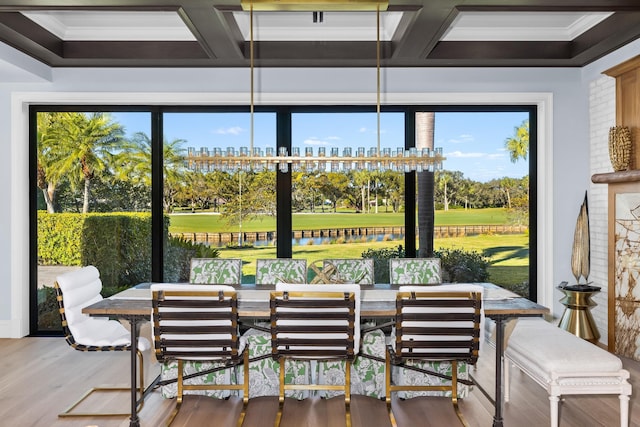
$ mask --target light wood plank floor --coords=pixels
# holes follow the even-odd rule
[[[91,386],[106,384],[127,386],[129,378],[129,353],[84,353],[73,350],[60,338],[24,338],[20,339],[0,339],[0,425],[23,427],[121,427],[128,426],[128,417],[63,419],[56,416]],[[536,383],[513,369],[512,400],[505,406],[505,426],[549,426],[549,412],[547,395]],[[619,426],[619,402],[617,396],[568,396],[561,406],[561,427]],[[448,398],[418,398],[405,401],[394,401],[394,410],[399,426],[459,426]],[[319,400],[312,399],[303,401],[286,400],[282,427],[326,426],[330,427],[344,425],[344,412],[340,399]],[[222,400],[192,397],[186,400],[174,426],[232,426],[241,405],[238,399]],[[353,427],[390,427],[384,402],[354,395],[352,403]],[[493,407],[476,386],[470,396],[461,402],[461,409],[472,426],[491,426]],[[155,391],[147,400],[140,414],[142,427],[154,427],[164,425],[175,404],[174,400],[164,399]],[[277,397],[251,399],[245,423],[247,427],[271,426],[277,409]],[[630,370],[634,393],[630,407],[630,426],[640,426],[640,400],[639,393],[640,363],[624,359],[625,367]],[[476,374],[479,384],[492,391],[493,356],[489,350],[481,356]],[[117,405],[126,410],[128,406],[128,393],[109,399],[101,399],[88,402],[92,410]],[[151,366],[154,373],[158,366]]]

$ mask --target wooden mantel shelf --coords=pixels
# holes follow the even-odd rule
[[[627,171],[614,172],[608,173],[594,174],[591,178],[592,182],[597,184],[599,183],[610,184],[615,183],[636,182],[640,181],[640,170],[629,170]]]

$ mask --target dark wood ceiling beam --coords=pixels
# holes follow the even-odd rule
[[[62,40],[33,22],[22,14],[17,12],[8,12],[4,13],[0,13],[0,40],[4,41],[15,48],[31,55],[42,61],[46,62],[53,56],[62,56],[63,48],[63,44]]]
[[[69,41],[64,43],[64,58],[75,59],[81,58],[92,59],[120,59],[129,60],[172,59],[178,60],[189,59],[210,59],[197,42],[181,41],[138,41],[134,42],[126,41]]]
[[[583,66],[611,52],[640,37],[638,29],[640,25],[640,12],[617,12],[609,18],[582,34],[573,41],[571,55],[576,58]]]
[[[376,41],[370,42],[366,41],[358,42],[286,42],[264,41],[262,42],[254,42],[254,59],[259,65],[260,61],[268,60],[279,60],[283,61],[302,60],[332,60],[337,62],[354,59],[355,60],[366,60],[375,66],[376,60]],[[382,60],[389,57],[391,49],[391,42],[381,42],[380,50]],[[245,51],[249,52],[248,41]],[[247,61],[249,58],[245,54]]]
[[[203,8],[184,8],[179,11],[180,16],[201,45],[204,51],[212,58],[240,59],[244,56],[237,41],[233,37],[234,32],[230,27],[228,22],[223,13],[210,6]]]
[[[220,3],[220,0],[111,0],[58,0],[54,1],[48,0],[3,0],[0,6],[0,10],[14,11],[19,10],[62,10],[66,9],[81,10],[156,10],[177,10],[181,5],[198,6],[203,7],[207,6],[212,7],[216,3]]]
[[[439,41],[457,15],[457,10],[451,6],[450,1],[444,0],[433,0],[424,3],[423,7],[416,11],[412,17],[413,19],[399,39],[394,39],[393,58],[401,58],[426,57]]]
[[[521,60],[525,59],[540,60],[544,59],[565,60],[570,58],[571,45],[570,42],[551,42],[547,41],[535,42],[519,42],[509,41],[481,42],[452,41],[448,42],[440,42],[432,51],[426,60],[479,60],[484,59],[489,60]]]
[[[580,1],[570,0],[533,0],[513,1],[507,2],[499,0],[469,0],[464,2],[460,1],[455,7],[460,11],[474,11],[495,12],[504,11],[527,12],[542,12],[546,11],[551,12],[568,12],[575,11],[579,12],[620,11],[632,11],[640,9],[640,3],[636,0],[584,0]]]

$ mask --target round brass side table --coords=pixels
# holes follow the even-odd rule
[[[557,326],[572,333],[577,336],[593,343],[597,343],[600,335],[591,313],[591,308],[598,305],[591,300],[592,295],[600,291],[601,288],[587,285],[575,285],[571,286],[557,286],[565,295],[560,301],[566,308]]]

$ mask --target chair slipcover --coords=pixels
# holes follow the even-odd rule
[[[265,396],[278,396],[279,392],[279,363],[271,357],[272,352],[271,343],[271,337],[270,333],[255,329],[251,329],[243,334],[243,336],[247,343],[250,358],[249,369],[249,394],[250,398]],[[310,363],[307,361],[290,361],[285,368],[285,377],[287,382],[292,383],[308,383],[311,379],[311,374]],[[309,390],[287,390],[285,396],[300,400],[309,397]]]
[[[445,384],[447,381],[439,377],[428,375],[415,371],[396,366],[392,366],[392,375],[397,385],[438,385]],[[399,286],[399,292],[428,292],[469,291],[482,293],[484,289],[482,286],[470,284],[447,284],[443,285],[426,287],[422,286]],[[447,361],[416,361],[411,362],[412,365],[422,369],[431,371],[451,377],[452,372],[451,363]],[[418,396],[446,396],[450,397],[451,392],[433,391],[400,391],[397,395],[401,398],[410,398]],[[467,363],[459,362],[457,372],[458,378],[469,379],[469,367]],[[464,398],[470,394],[471,387],[460,383],[458,390],[458,398]],[[484,333],[484,309],[481,310],[480,331],[480,343],[483,343]],[[394,344],[395,338],[395,333],[393,331],[388,343]]]
[[[277,258],[273,259],[256,259],[256,270],[255,281],[256,285],[274,284],[283,282],[286,283],[296,283],[301,284],[306,283],[307,275],[307,265],[305,259]]]
[[[195,284],[214,284],[227,285],[240,284],[242,279],[242,259],[212,258],[193,258],[191,261],[189,282]]]
[[[227,384],[232,383],[237,380],[237,374],[234,368],[227,369],[198,376],[185,380],[183,384],[190,385],[219,384]],[[204,290],[208,291],[219,290],[231,292],[235,292],[234,288],[230,286],[220,285],[208,285],[166,284],[151,284],[151,291],[158,290]],[[202,372],[223,366],[223,363],[200,360],[184,361],[183,370],[185,376]],[[165,361],[161,363],[161,382],[177,378],[178,372],[178,363],[175,359],[171,361]],[[225,398],[233,394],[228,390],[188,390],[184,394],[204,395],[216,398]],[[164,398],[174,398],[177,394],[177,383],[173,382],[161,387],[161,393]],[[241,348],[244,348],[245,341],[241,339]],[[153,322],[152,324],[152,337],[153,335]]]
[[[284,377],[280,377],[279,388],[280,402],[276,425],[280,422],[284,401],[285,391],[291,388],[297,389],[302,388],[309,389],[319,396],[326,396],[326,392],[330,391],[344,395],[347,427],[351,425],[350,405],[351,397],[351,366],[360,345],[360,286],[355,284],[341,284],[301,285],[278,283],[275,292],[271,292],[271,334],[272,354],[278,359],[281,369],[285,369],[287,361],[309,360],[311,371],[327,372],[331,369],[335,375],[325,375],[317,381],[312,381],[304,383],[289,383]],[[344,366],[344,369],[328,368],[327,362]],[[321,381],[327,378],[331,381]]]
[[[323,269],[326,270],[329,266],[333,266],[335,270],[331,278],[337,283],[353,283],[363,285],[369,285],[374,284],[375,280],[374,273],[374,263],[372,258],[361,258],[359,259],[327,259],[323,260]]]
[[[442,283],[441,266],[441,262],[439,258],[393,258],[389,260],[390,280],[390,284],[408,285],[417,284],[434,285]]]

